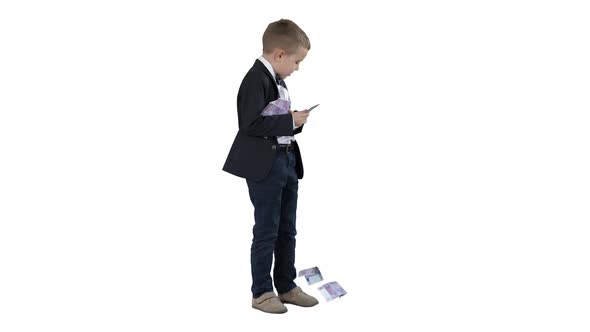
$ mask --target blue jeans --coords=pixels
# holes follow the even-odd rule
[[[253,239],[251,249],[252,292],[255,299],[264,293],[273,291],[273,281],[278,294],[285,293],[296,287],[294,280],[296,278],[295,259],[296,213],[298,192],[298,179],[295,168],[295,156],[293,152],[278,151],[277,156],[271,170],[266,178],[257,181],[247,180],[250,198],[254,207],[255,224],[253,228]],[[272,280],[270,274],[274,254],[275,263]]]

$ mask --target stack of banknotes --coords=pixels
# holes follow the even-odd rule
[[[279,115],[288,114],[291,104],[289,100],[283,99],[277,99],[277,100],[270,102],[264,109],[261,114],[265,116]]]

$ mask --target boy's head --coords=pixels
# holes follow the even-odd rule
[[[269,24],[263,35],[263,55],[272,65],[273,69],[281,78],[285,78],[292,74],[294,70],[298,70],[299,64],[306,56],[310,48],[310,42],[304,31],[292,21],[285,19],[280,20]]]

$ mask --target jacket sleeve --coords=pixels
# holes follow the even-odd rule
[[[272,88],[270,79],[266,79],[263,75],[266,74],[254,71],[250,71],[245,77],[239,89],[237,105],[238,109],[240,131],[246,135],[251,136],[259,136],[263,137],[270,136],[290,136],[294,135],[293,120],[291,114],[268,116],[264,116],[260,115],[262,111],[267,105],[266,98],[268,91]]]
[[[295,128],[294,133],[294,135],[301,133],[304,125],[299,126],[301,127]]]

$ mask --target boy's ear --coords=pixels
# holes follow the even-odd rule
[[[278,49],[275,49],[275,58],[276,60],[280,60],[282,57],[286,56],[286,51],[280,48],[276,48]]]

